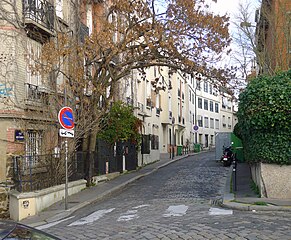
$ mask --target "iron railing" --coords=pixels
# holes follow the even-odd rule
[[[31,102],[35,102],[44,104],[48,104],[48,93],[44,91],[43,90],[43,89],[36,85],[31,84],[27,83],[25,83],[26,99],[27,100]]]
[[[25,192],[39,190],[50,187],[65,183],[65,171],[64,156],[60,154],[50,154],[46,155],[24,156],[22,155],[13,157],[13,174],[12,178],[15,184],[15,189],[21,192]],[[79,161],[76,157],[71,155],[69,162],[69,180],[75,180],[84,178],[84,169],[83,162]]]
[[[23,14],[25,19],[28,19],[33,21],[46,28],[51,31],[53,31],[54,27],[54,7],[49,1],[45,0],[23,0]]]

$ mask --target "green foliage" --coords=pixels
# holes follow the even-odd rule
[[[261,162],[281,164],[291,164],[291,78],[291,70],[288,71],[280,73],[274,76],[261,76],[256,78],[251,81],[244,92],[240,94],[239,98],[238,123],[235,127],[234,131],[236,135],[240,137],[243,141],[245,157],[248,162]]]
[[[253,192],[260,198],[261,196],[259,188],[253,180],[251,183],[251,186],[250,186]]]
[[[97,136],[97,137],[102,139],[110,143],[113,143],[117,141],[131,141],[135,143],[140,143],[141,136],[139,130],[141,126],[141,122],[138,118],[133,115],[133,111],[132,107],[128,106],[119,100],[118,102],[114,102],[109,112],[105,114],[105,115],[100,125],[101,129]]]

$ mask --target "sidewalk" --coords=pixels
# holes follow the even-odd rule
[[[121,190],[129,184],[145,176],[146,176],[167,165],[196,153],[191,153],[184,155],[180,156],[176,156],[171,160],[169,154],[161,154],[159,161],[155,162],[144,167],[138,170],[123,174],[111,180],[86,189],[80,192],[75,194],[68,197],[68,210],[65,210],[65,205],[64,201],[59,201],[37,215],[29,217],[20,221],[22,223],[34,227],[50,223],[55,222],[68,217],[78,210],[88,205],[99,201],[108,196]]]
[[[230,192],[231,187],[230,186],[232,182],[231,181],[233,169],[231,166],[230,170],[229,175],[226,185],[224,197],[222,205],[224,207],[238,210],[253,211],[291,211],[291,199],[286,200],[284,199],[280,199],[260,198],[251,188],[252,183],[250,167],[247,163],[238,163],[237,166],[236,191]]]

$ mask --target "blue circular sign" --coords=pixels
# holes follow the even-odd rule
[[[198,131],[199,127],[196,125],[194,125],[193,128],[194,131]]]
[[[60,123],[63,128],[70,130],[74,128],[74,123],[73,112],[71,108],[69,107],[64,107],[59,111],[58,118]]]

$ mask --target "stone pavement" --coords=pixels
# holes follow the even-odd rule
[[[32,216],[21,221],[21,223],[34,227],[58,221],[68,217],[78,210],[88,205],[99,201],[121,190],[129,184],[137,180],[154,172],[160,168],[164,167],[174,162],[194,154],[193,152],[182,156],[175,156],[174,159],[169,158],[169,154],[161,154],[160,160],[151,164],[145,166],[141,169],[123,174],[111,180],[86,189],[76,194],[68,197],[68,210],[65,210],[64,201],[57,202],[37,215],[36,216]],[[240,210],[278,210],[291,211],[291,201],[257,198],[249,187],[251,182],[249,169],[247,164],[239,163],[237,173],[237,191],[235,193],[230,193],[230,186],[232,170],[232,166],[229,171],[229,176],[226,183],[224,198],[222,203],[222,207]],[[266,202],[268,206],[261,206],[254,204],[260,202]]]
[[[184,158],[195,153],[191,153],[180,156],[175,156],[172,160],[169,154],[160,154],[160,160],[145,166],[135,171],[133,171],[120,175],[112,180],[101,183],[75,194],[68,197],[68,210],[65,210],[65,204],[63,200],[56,203],[46,209],[37,215],[29,217],[20,221],[22,223],[34,227],[53,222],[58,221],[67,217],[74,213],[76,211],[88,205],[101,200],[107,197],[116,192],[120,191],[129,184],[139,179],[152,173],[160,168],[167,166],[167,165]]]

